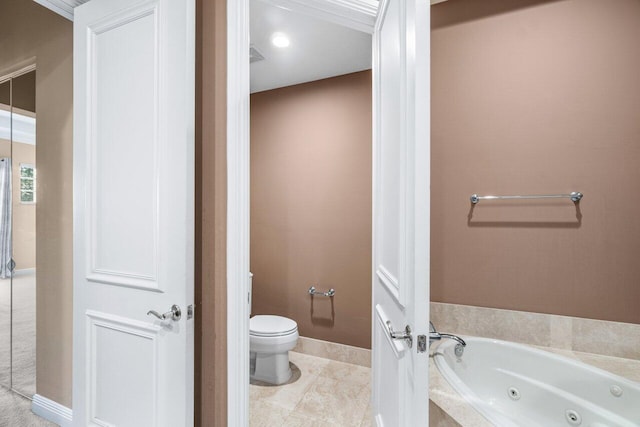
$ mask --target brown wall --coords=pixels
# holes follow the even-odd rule
[[[251,98],[251,269],[254,275],[253,284],[252,314],[275,314],[289,317],[297,321],[300,335],[329,341],[370,348],[371,342],[371,290],[371,72],[367,71],[255,94]],[[307,291],[312,284],[321,290],[336,289],[336,296],[332,299],[321,297],[310,298]]]
[[[24,110],[34,113],[36,112],[36,104],[35,106],[36,98],[35,94],[36,86],[36,72],[32,71],[25,74],[23,74],[12,79],[12,106],[17,109]]]
[[[38,112],[37,129],[38,201],[36,206],[37,258],[37,393],[66,406],[71,407],[72,357],[72,90],[72,23],[30,0],[1,0],[0,5],[0,74],[21,62],[35,57],[37,69],[36,84],[36,108]]]
[[[436,301],[640,323],[640,261],[640,223],[638,219],[640,182],[640,2],[636,0],[601,1],[595,0],[535,1],[493,0],[452,0],[432,7],[432,301]],[[578,206],[567,200],[528,202],[482,202],[472,209],[468,198],[472,194],[528,194],[563,193],[580,190],[585,196]]]
[[[213,427],[227,427],[227,364],[226,329],[227,325],[226,272],[226,110],[226,29],[226,0],[196,0],[196,169],[195,290],[196,305],[195,328],[195,426]]]

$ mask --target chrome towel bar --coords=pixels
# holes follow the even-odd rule
[[[335,295],[335,291],[332,287],[329,291],[325,292],[318,291],[314,286],[311,286],[308,291],[309,294],[313,296],[319,296],[332,297]]]
[[[583,194],[579,192],[572,192],[568,194],[537,195],[522,195],[500,196],[481,196],[477,194],[472,194],[470,199],[473,204],[477,204],[481,200],[505,200],[534,199],[557,198],[569,198],[575,203],[579,202],[582,198]]]

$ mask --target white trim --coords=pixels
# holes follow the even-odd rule
[[[72,410],[52,400],[38,394],[34,394],[31,407],[32,412],[37,415],[62,427],[72,427]]]
[[[248,53],[250,47],[249,0],[227,0],[227,21],[228,27],[227,56],[227,162],[227,346],[227,372],[228,426],[249,426],[249,316],[248,297],[250,285],[249,256],[249,129],[250,65]]]
[[[0,82],[3,82],[9,79],[18,77],[22,75],[30,72],[36,70],[36,61],[35,57],[19,62],[19,63],[7,68],[0,71]]]
[[[0,139],[12,140],[17,142],[35,145],[36,131],[36,122],[35,113],[12,107],[6,108],[4,106],[0,108]],[[0,71],[0,82],[5,82],[8,80],[21,76],[30,72],[36,70],[35,57],[21,62],[7,69]],[[11,119],[16,121],[18,125],[12,131]]]
[[[71,21],[73,21],[74,17],[74,8],[84,3],[89,0],[33,0],[37,3],[48,9],[49,9],[58,14]]]
[[[312,16],[327,21],[371,34],[373,31],[376,19],[378,7],[377,0],[261,0],[278,7]]]
[[[36,145],[36,118],[20,114],[14,111],[13,112],[0,108],[0,139],[10,140],[14,142],[32,145]]]
[[[22,276],[31,275],[36,273],[36,268],[26,268],[24,269],[19,269],[14,271],[12,275],[13,277]]]
[[[10,110],[15,114],[18,114],[25,117],[29,118],[36,119],[36,113],[16,107],[11,106]],[[8,109],[2,108],[0,106],[0,110],[1,109],[8,111]]]
[[[392,275],[383,265],[379,265],[376,271],[376,275],[380,281],[386,288],[390,294],[396,301],[399,304],[403,307],[406,305],[400,302],[399,288],[399,284],[397,278]]]
[[[34,0],[35,2],[48,9],[58,14],[71,21],[73,21],[74,7],[63,1],[59,0]]]

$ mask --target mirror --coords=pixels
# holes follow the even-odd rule
[[[36,192],[36,148],[35,69],[17,73],[0,83],[0,385],[29,397],[35,394],[35,288],[35,241],[36,233],[35,214]]]
[[[0,385],[9,388],[11,387],[11,277],[5,271],[0,278]],[[11,154],[11,79],[0,83],[0,158],[10,160]]]
[[[36,326],[35,320],[36,314],[35,294],[36,290],[36,128],[35,84],[36,70],[12,78],[12,94],[11,193],[12,206],[11,221],[12,246],[10,263],[12,274],[12,389],[30,397],[35,394]],[[2,195],[2,169],[0,164],[0,198]],[[2,224],[0,215],[0,239],[2,236]]]

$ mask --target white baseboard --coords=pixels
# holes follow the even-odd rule
[[[35,268],[28,268],[24,269],[14,270],[13,274],[14,278],[15,276],[30,275],[35,274],[36,270]]]
[[[72,410],[54,401],[40,395],[36,394],[33,397],[31,408],[35,414],[62,427],[72,427]]]

